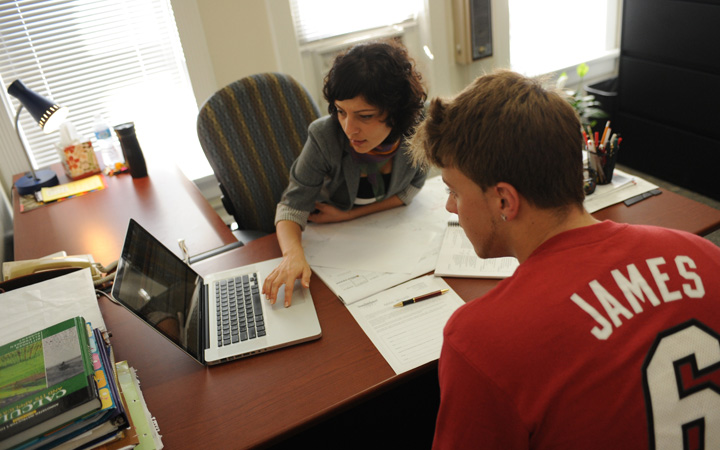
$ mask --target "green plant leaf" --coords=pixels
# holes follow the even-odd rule
[[[585,116],[589,118],[596,119],[602,119],[609,118],[609,115],[604,111],[598,108],[587,108],[585,111]]]
[[[585,63],[581,63],[577,68],[577,73],[580,78],[584,78],[587,74],[589,70],[589,66]]]

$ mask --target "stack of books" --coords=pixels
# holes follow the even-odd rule
[[[107,333],[95,328],[81,317],[74,317],[0,346],[0,450],[69,449],[102,449],[163,448],[156,425],[147,412],[134,371],[124,362],[115,364]]]

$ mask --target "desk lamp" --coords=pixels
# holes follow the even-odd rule
[[[8,93],[19,100],[20,104],[17,109],[15,120],[15,127],[31,170],[18,180],[15,184],[19,195],[25,195],[32,194],[42,188],[58,185],[59,181],[56,174],[51,170],[34,170],[27,148],[20,134],[19,117],[21,111],[24,106],[44,132],[49,133],[58,129],[69,113],[68,109],[59,105],[27,88],[20,80],[15,80],[8,88]]]

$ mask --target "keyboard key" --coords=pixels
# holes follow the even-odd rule
[[[218,346],[267,335],[262,312],[262,305],[256,273],[219,281],[215,283]]]

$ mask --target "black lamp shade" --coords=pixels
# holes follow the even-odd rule
[[[34,170],[26,147],[20,134],[18,123],[19,116],[23,106],[46,133],[56,130],[68,115],[68,109],[57,105],[53,101],[41,96],[29,89],[19,80],[15,80],[8,88],[8,93],[18,99],[22,105],[18,107],[15,119],[15,125],[19,140],[25,152],[30,169],[28,173],[16,181],[15,185],[20,195],[30,195],[44,187],[57,186],[59,182],[57,175],[51,170]]]
[[[19,100],[24,107],[40,126],[47,132],[53,130],[45,130],[47,124],[50,117],[63,108],[53,102],[53,101],[41,96],[28,88],[19,80],[15,80],[8,88],[8,93]]]

